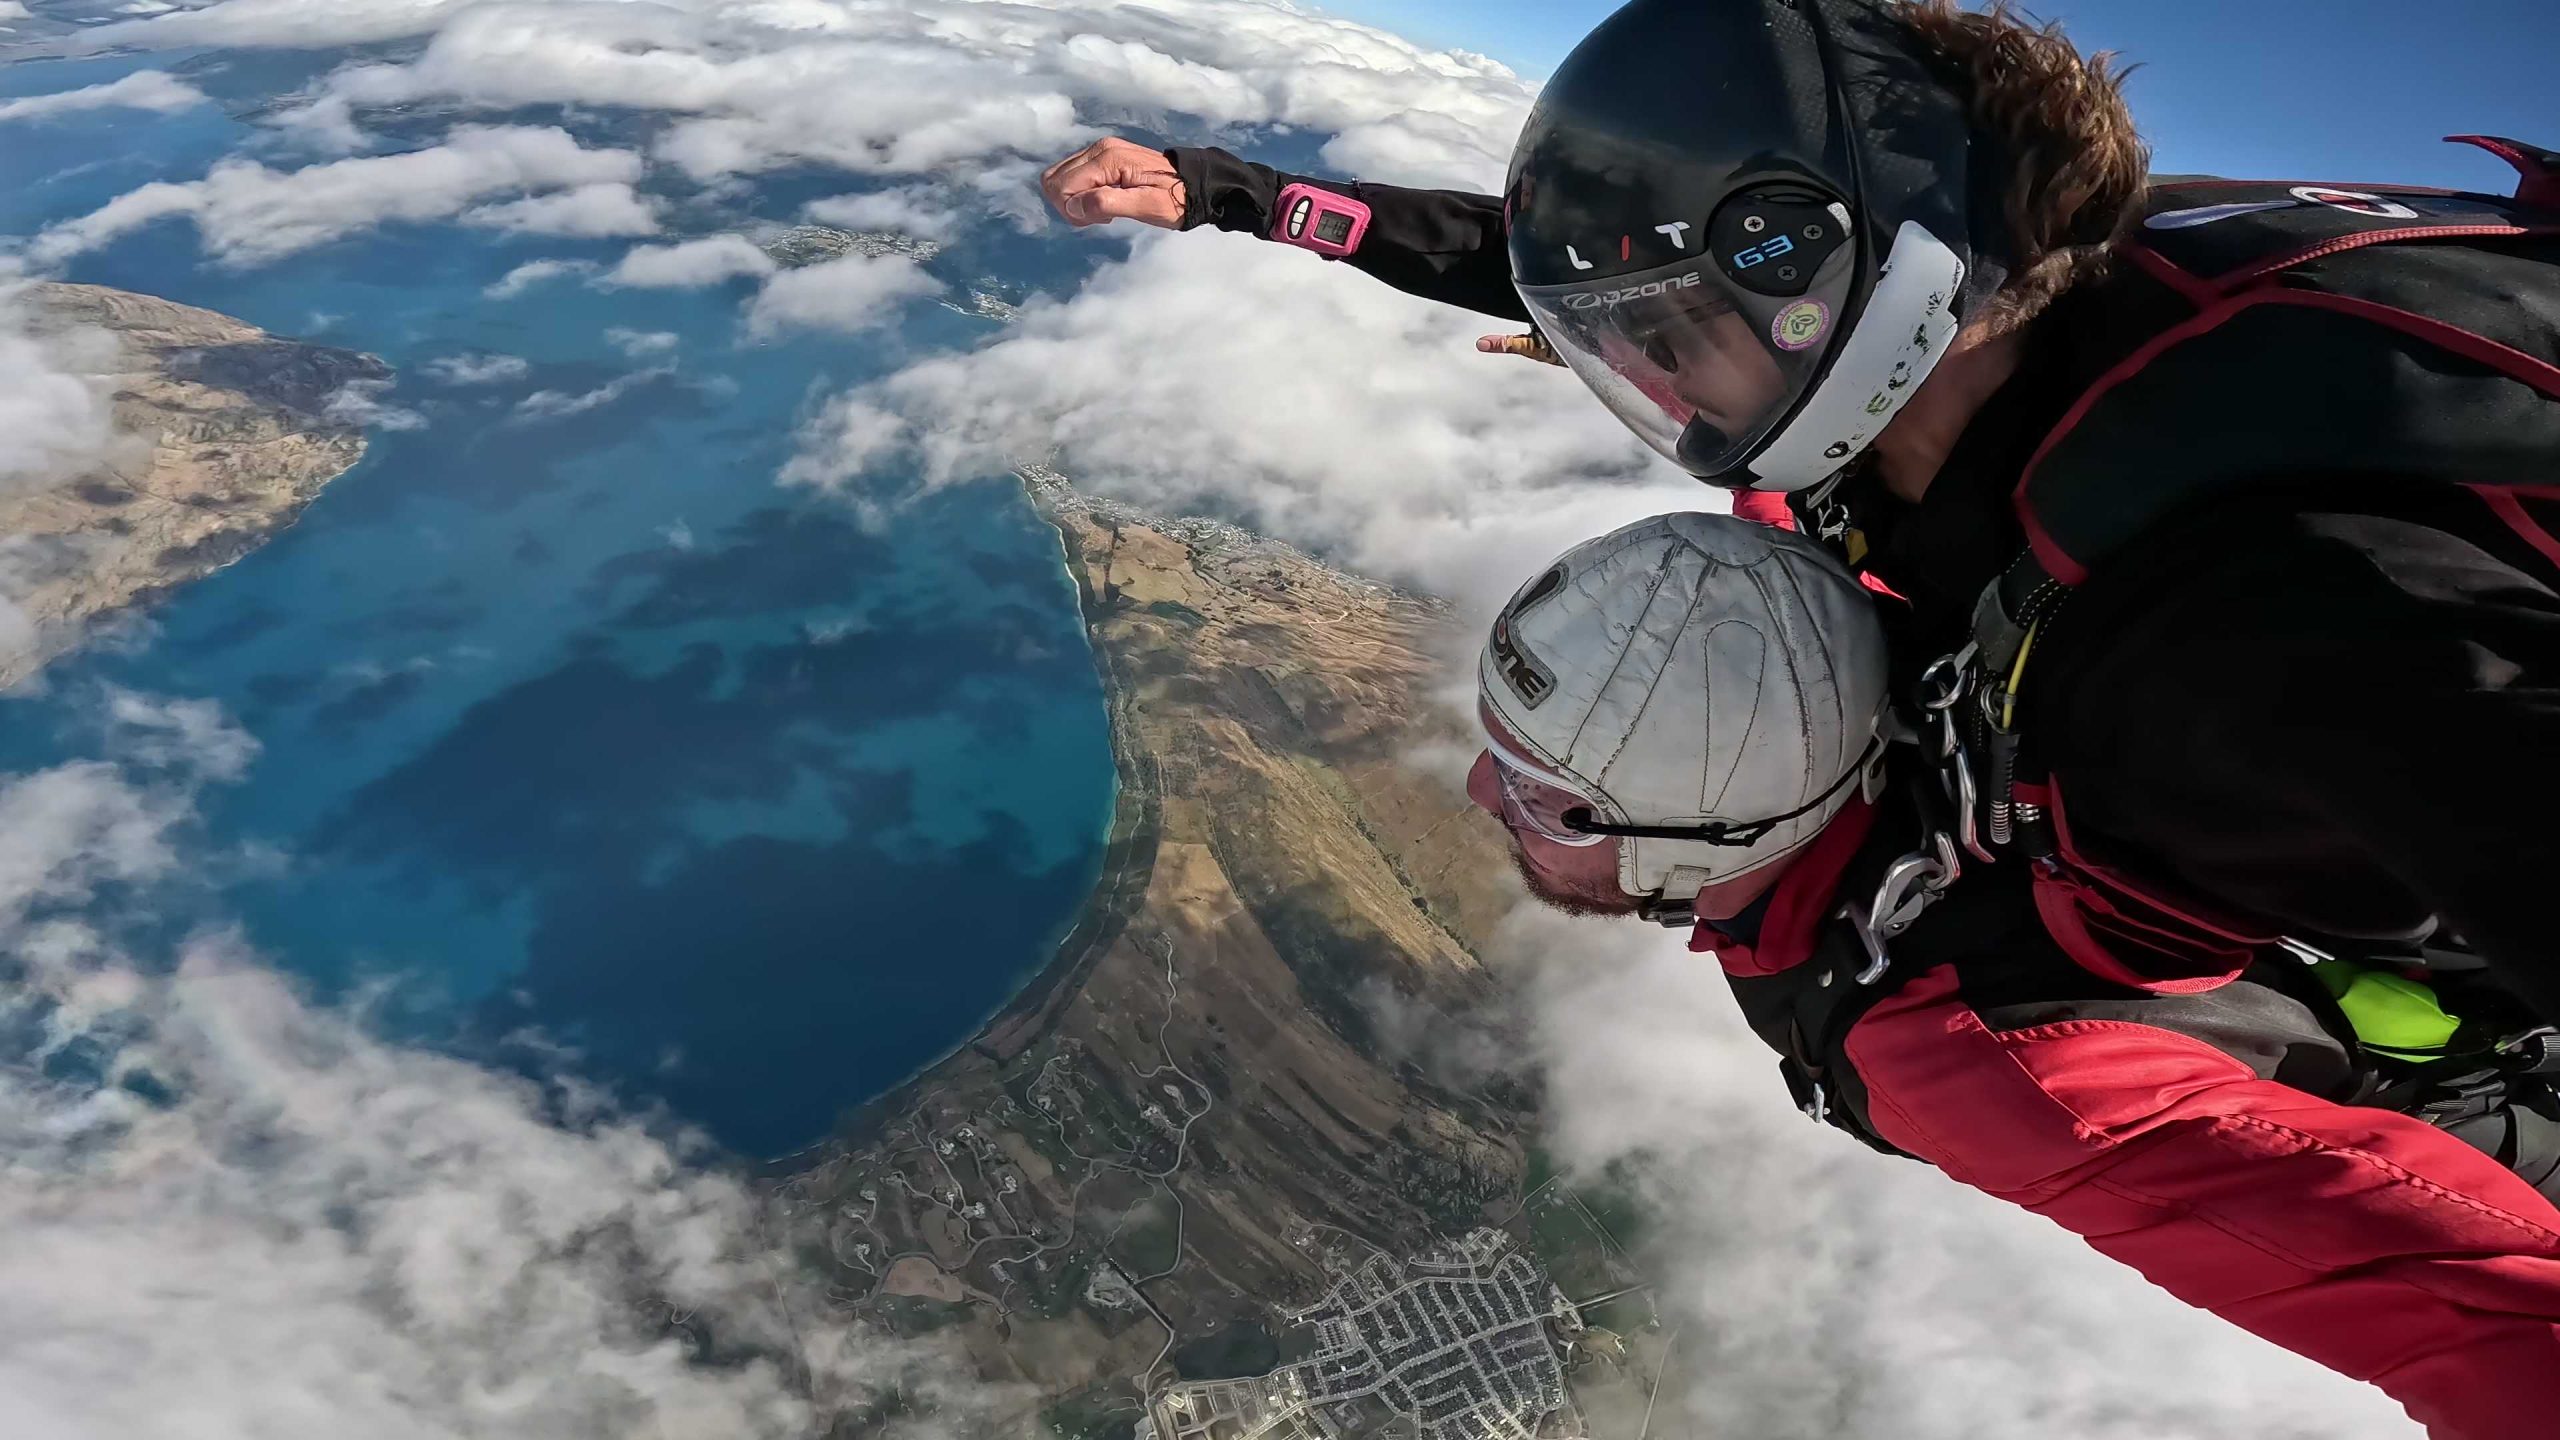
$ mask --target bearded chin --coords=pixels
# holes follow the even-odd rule
[[[1614,885],[1606,896],[1561,887],[1534,867],[1515,837],[1511,847],[1511,857],[1525,887],[1533,898],[1549,909],[1578,918],[1624,918],[1638,914],[1638,901],[1616,891]]]

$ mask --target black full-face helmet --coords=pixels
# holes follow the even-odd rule
[[[1582,41],[1544,89],[1515,151],[1505,198],[1513,278],[1536,323],[1561,356],[1639,436],[1697,477],[1733,487],[1792,492],[1823,482],[1865,449],[1943,355],[1962,319],[2006,274],[1999,225],[1970,225],[1975,159],[1958,98],[1931,71],[1881,0],[1633,0]]]

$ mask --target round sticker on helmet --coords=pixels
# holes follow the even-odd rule
[[[1772,326],[1773,341],[1780,349],[1791,352],[1804,350],[1817,342],[1827,332],[1830,316],[1827,304],[1818,300],[1804,300],[1788,306],[1777,315]]]

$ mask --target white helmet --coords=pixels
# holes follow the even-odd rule
[[[1889,684],[1884,633],[1871,596],[1831,554],[1802,536],[1719,514],[1679,513],[1650,518],[1574,547],[1522,588],[1496,620],[1481,658],[1479,686],[1499,765],[1539,785],[1519,788],[1578,799],[1531,823],[1562,844],[1619,839],[1619,886],[1626,894],[1685,901],[1700,888],[1764,868],[1806,845],[1857,791],[1880,785]]]

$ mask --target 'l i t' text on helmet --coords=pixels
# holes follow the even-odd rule
[[[1633,0],[1582,41],[1544,89],[1516,148],[1505,198],[1514,281],[1545,338],[1633,431],[1695,476],[1735,488],[1792,491],[1821,482],[1866,448],[1942,356],[1974,298],[1997,287],[2003,270],[1968,223],[1969,132],[1956,97],[1930,74],[1880,0]]]

